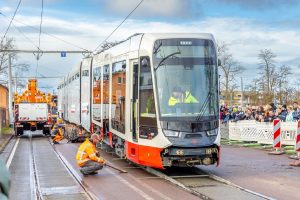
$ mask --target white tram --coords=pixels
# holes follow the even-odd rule
[[[115,149],[116,154],[141,165],[159,168],[175,166],[189,166],[218,163],[219,159],[220,133],[218,116],[218,72],[216,48],[215,40],[211,34],[146,34],[135,35],[109,49],[87,58],[83,59],[79,67],[75,68],[62,82],[58,88],[58,105],[60,113],[64,120],[83,127],[90,132],[98,132],[105,142]]]

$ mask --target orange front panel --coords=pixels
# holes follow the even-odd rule
[[[162,148],[158,148],[154,147],[139,145],[134,143],[128,142],[126,142],[126,155],[128,159],[136,163],[146,166],[163,169],[161,154]]]
[[[113,149],[112,135],[112,132],[109,132],[109,137],[110,145]]]

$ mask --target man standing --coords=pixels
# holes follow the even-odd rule
[[[97,171],[103,168],[104,163],[105,165],[105,161],[103,158],[99,157],[99,152],[96,151],[96,146],[95,146],[100,140],[99,136],[95,133],[91,135],[90,139],[86,139],[79,147],[78,151],[76,155],[77,164],[81,167],[80,172],[85,175],[92,175],[97,174]]]

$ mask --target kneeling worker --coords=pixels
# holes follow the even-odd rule
[[[92,175],[97,174],[97,171],[103,168],[104,163],[105,165],[105,161],[103,158],[99,157],[99,152],[96,151],[96,146],[95,146],[100,140],[99,135],[98,135],[94,133],[94,134],[91,135],[90,139],[86,139],[79,147],[78,151],[76,155],[77,164],[81,167],[80,172],[85,175]]]
[[[64,138],[62,130],[62,128],[60,128],[57,126],[55,126],[54,131],[52,133],[56,135],[53,137],[53,143],[55,144],[59,144],[59,140],[60,141]]]

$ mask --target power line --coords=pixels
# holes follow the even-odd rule
[[[65,50],[67,51],[63,50],[39,50],[41,51],[39,52],[53,54],[65,52],[63,53],[70,53],[75,54],[77,53],[86,54],[84,53],[89,54],[93,52],[89,51],[79,51]],[[21,53],[38,53],[39,51],[37,50],[25,50],[9,49],[0,49],[0,53],[3,52]]]
[[[83,50],[88,51],[88,50],[77,45],[67,41],[56,36],[42,31],[43,34],[48,35],[48,36],[56,39],[65,43],[69,45]],[[33,30],[39,30],[39,29],[35,27],[28,24],[24,23],[19,20],[14,19],[14,21],[26,26],[32,29]],[[1,12],[0,11],[0,15],[5,16],[3,17],[11,18],[7,16]]]
[[[37,77],[27,76],[25,77],[13,77],[11,78],[26,79],[57,79],[65,77],[63,76],[45,76],[47,77],[43,76],[38,76],[40,77],[35,76]]]
[[[25,40],[26,39],[31,43],[33,43],[31,44],[37,48],[39,47],[28,37],[22,32],[24,31],[22,31],[12,22],[13,27],[20,33],[24,36]],[[6,16],[2,15],[8,22],[9,20]]]
[[[39,33],[39,37],[38,50],[40,50],[40,43],[41,35],[42,31],[41,33],[42,29],[43,15],[43,7],[44,1],[42,0],[41,15],[40,20]]]
[[[37,73],[39,65],[39,59],[42,54],[40,54],[40,47],[41,33],[42,29],[43,15],[43,6],[44,2],[45,1],[41,0],[42,4],[41,5],[41,11],[40,20],[39,33],[38,48],[38,54],[36,56],[37,62],[36,71],[36,75],[37,77]]]
[[[116,30],[123,24],[136,9],[142,4],[144,0],[141,0],[137,5],[124,19],[109,35],[105,38],[105,40],[100,43],[94,51],[99,50],[97,49],[106,42]]]
[[[13,17],[12,17],[10,22],[6,30],[4,35],[3,36],[1,40],[1,44],[0,42],[1,45],[4,39],[5,39],[6,35],[8,32],[13,20],[14,20],[14,18],[17,12],[22,0],[20,0],[15,10]]]

